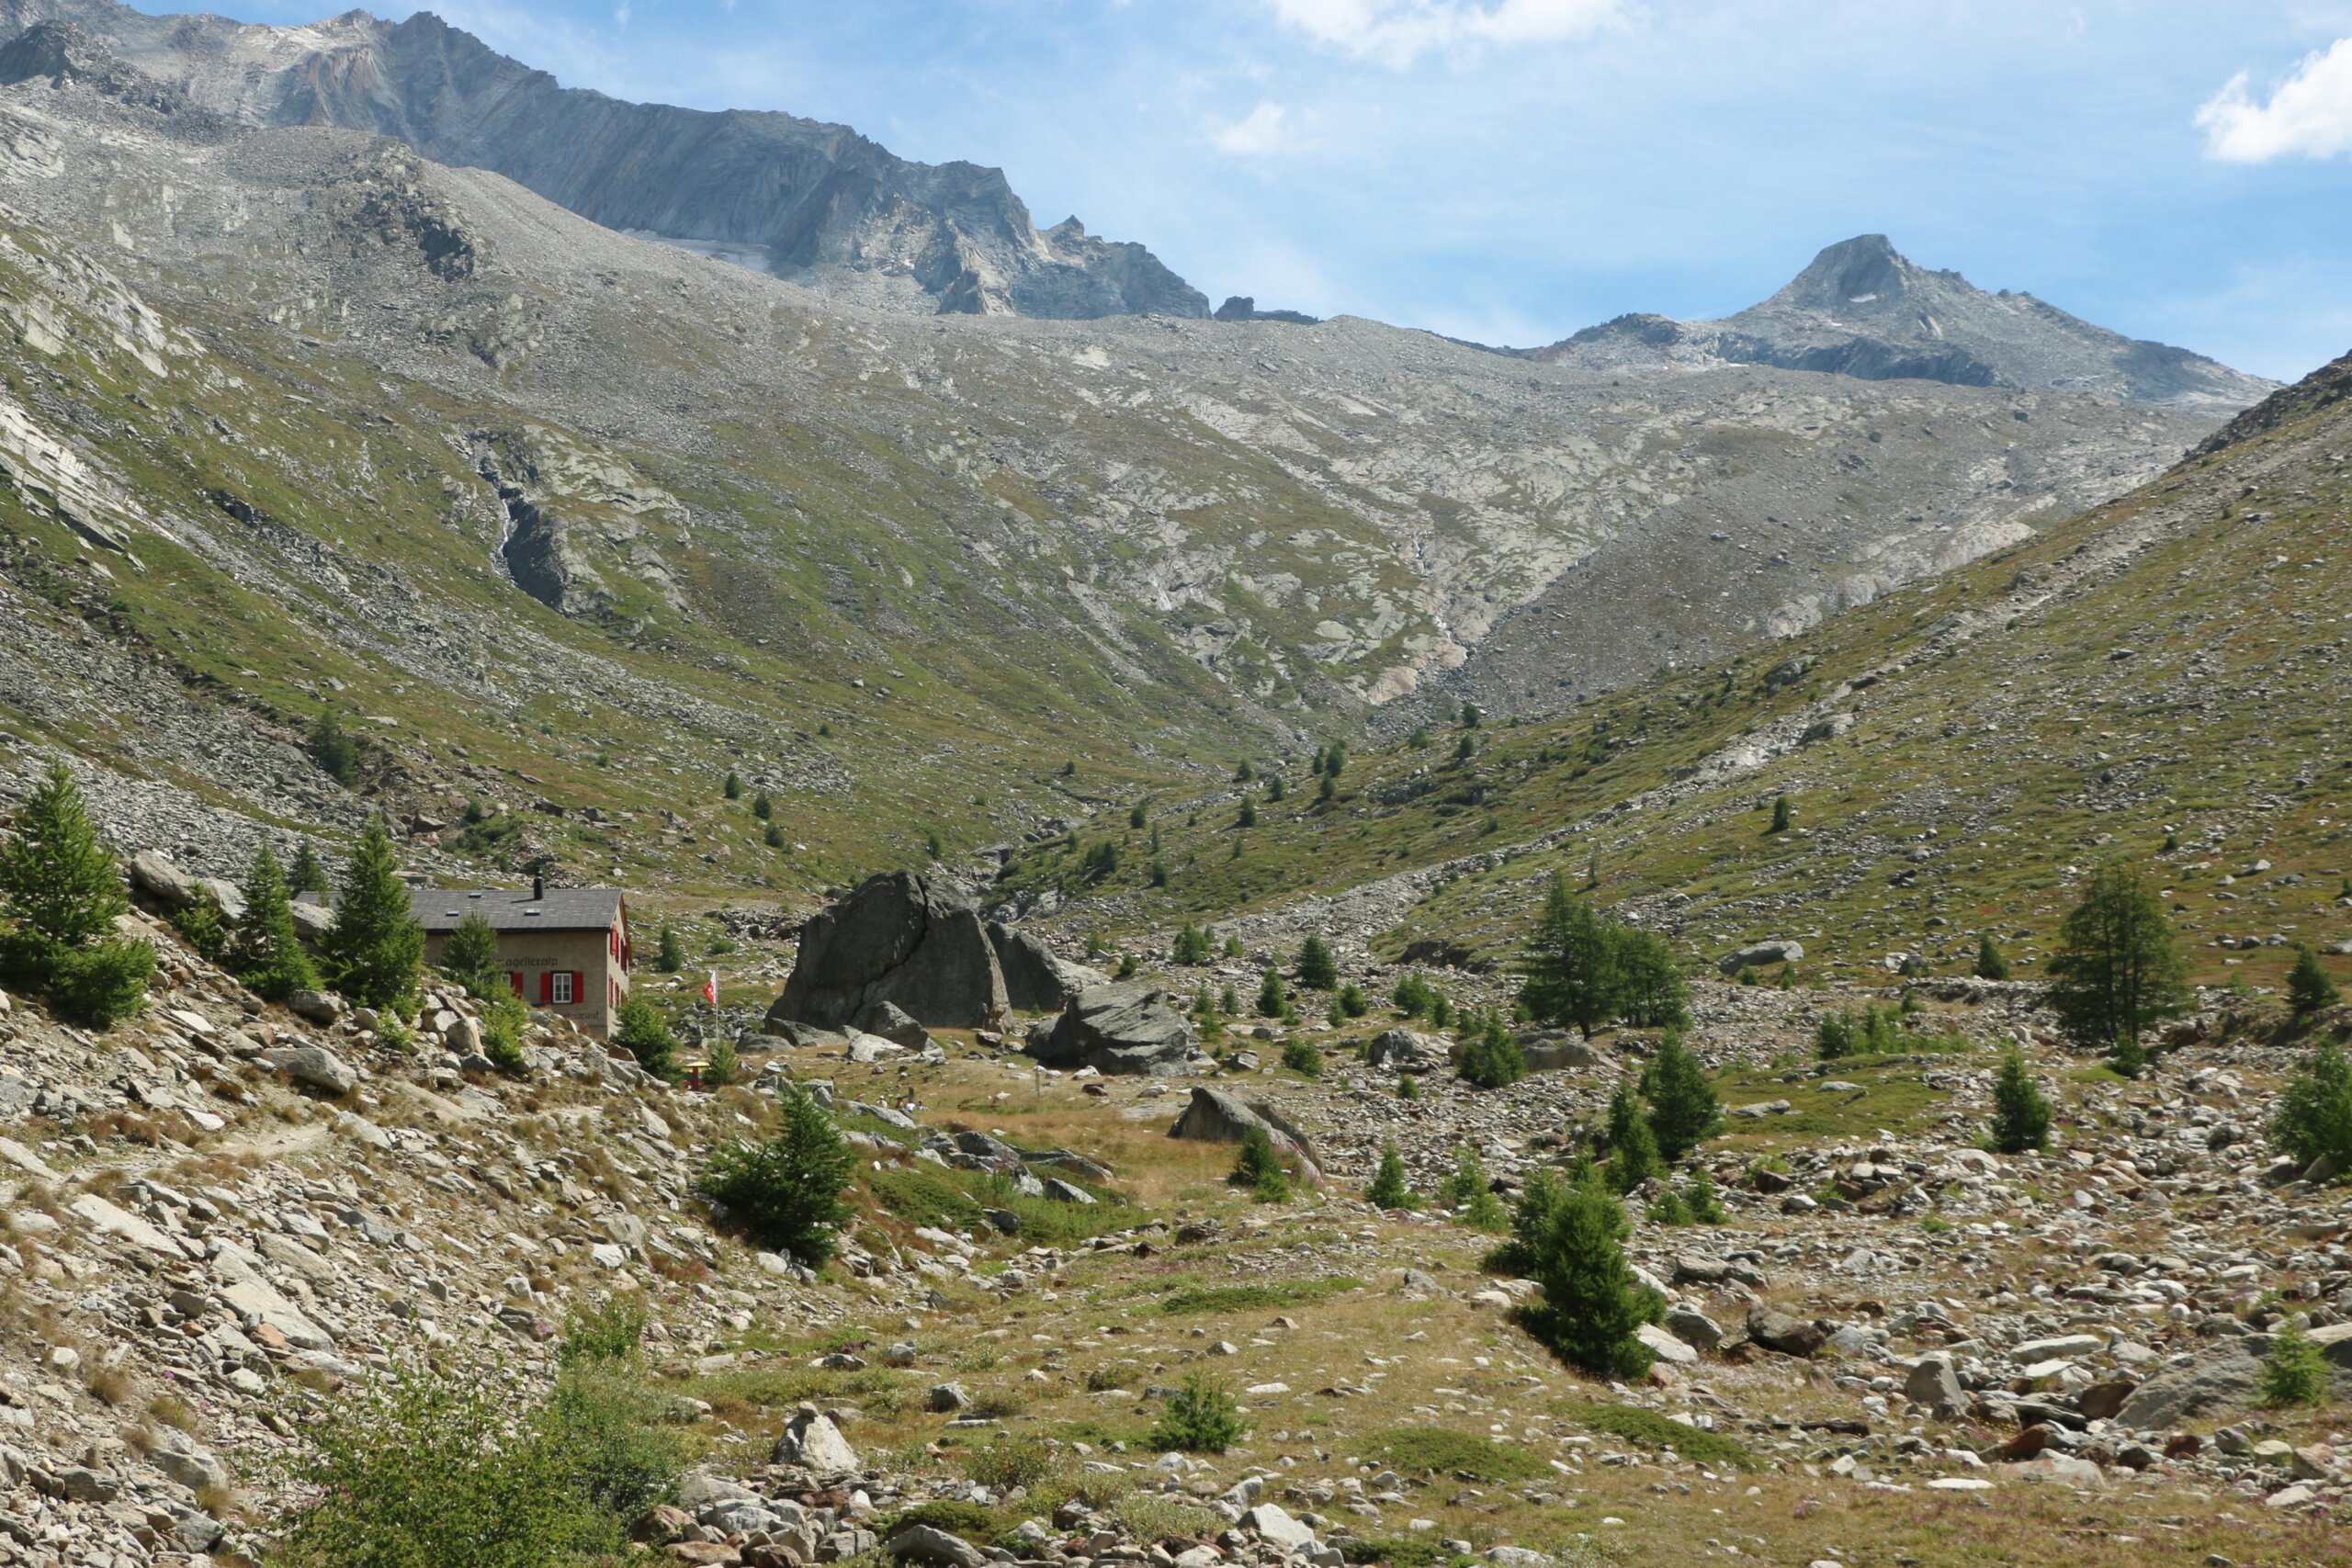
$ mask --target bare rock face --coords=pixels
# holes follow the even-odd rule
[[[1090,986],[1108,983],[1108,977],[1097,971],[1063,960],[1035,936],[991,920],[986,930],[1003,977],[1010,1007],[1022,1011],[1057,1011]]]
[[[950,884],[900,872],[873,876],[842,903],[811,918],[802,934],[797,967],[767,1017],[771,1032],[790,1022],[883,1033],[896,1021],[879,1010],[887,1005],[928,1028],[976,1028],[986,1024],[1008,1008],[1005,982],[985,928],[965,892]]]
[[[1027,1053],[1046,1066],[1069,1069],[1091,1067],[1106,1075],[1176,1076],[1184,1072],[1193,1052],[1193,1029],[1176,996],[1167,991],[1131,982],[1093,987],[1070,1000],[1059,1019],[1034,1027],[1026,1043]]]

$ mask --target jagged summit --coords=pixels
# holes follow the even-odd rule
[[[1880,379],[1927,379],[1955,385],[2081,391],[2119,400],[2218,412],[2240,409],[2269,393],[2274,385],[2181,348],[2124,337],[2021,292],[1982,290],[1956,271],[1925,269],[1903,255],[1884,234],[1864,234],[1826,247],[1789,283],[1764,301],[1719,321],[1680,322],[1656,314],[1627,314],[1531,354],[1533,358],[1596,368],[1689,367],[1742,362]]]
[[[109,0],[0,0],[0,37],[62,21],[76,28],[85,54],[108,51],[204,108],[252,126],[334,126],[395,138],[438,163],[492,170],[606,227],[661,239],[814,285],[870,305],[913,310],[1077,319],[1138,313],[1207,317],[1210,302],[1142,247],[1092,237],[1074,220],[1041,232],[1000,169],[960,162],[933,166],[903,160],[849,128],[773,112],[712,111],[623,101],[560,85],[552,75],[499,53],[428,11],[394,24],[358,9],[300,28],[268,28],[208,16],[150,17]]]

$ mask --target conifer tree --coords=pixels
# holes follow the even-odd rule
[[[99,839],[73,777],[62,763],[55,763],[18,813],[11,837],[0,848],[0,972],[17,984],[42,988],[60,1014],[101,1030],[132,1014],[142,1005],[155,961],[152,943],[111,935],[116,919],[130,908],[113,857]]]
[[[2050,972],[2049,1004],[2072,1039],[2085,1047],[2109,1048],[2181,1011],[2186,1004],[2185,966],[2161,900],[2143,876],[2119,861],[2108,860],[2094,869],[2081,901],[2063,922]]]
[[[440,969],[461,984],[472,997],[491,1001],[512,992],[501,966],[497,935],[490,921],[477,910],[469,910],[459,921],[444,945]]]
[[[1611,1186],[1620,1193],[1628,1193],[1664,1172],[1657,1144],[1646,1113],[1632,1084],[1622,1080],[1613,1091],[1609,1107],[1606,1131],[1610,1153],[1609,1172]]]
[[[357,1004],[374,1007],[401,1007],[412,997],[422,964],[425,933],[413,913],[409,891],[401,880],[391,840],[380,818],[370,819],[348,864],[334,919],[320,944],[326,969],[336,988]]]
[[[2007,1155],[2044,1148],[2052,1116],[2052,1107],[2032,1078],[2021,1053],[2013,1046],[2005,1055],[1996,1074],[1991,1138],[1995,1150]]]
[[[1980,942],[1972,970],[1976,978],[1992,981],[2004,981],[2009,978],[2009,968],[2006,959],[1997,947],[1989,930],[1980,933]]]
[[[266,1000],[282,1002],[300,989],[316,989],[321,983],[318,970],[301,942],[292,917],[288,886],[278,863],[266,840],[256,850],[243,888],[248,910],[237,934],[237,971],[245,987]]]
[[[2282,1089],[2267,1134],[2272,1149],[2306,1165],[2324,1157],[2331,1159],[2339,1176],[2352,1172],[2352,1062],[2334,1041],[2325,1041],[2310,1052]]]
[[[347,788],[356,781],[358,748],[356,740],[343,729],[335,714],[331,710],[322,710],[314,720],[307,741],[310,753],[319,770]]]
[[[2312,949],[2307,945],[2299,945],[2295,963],[2288,977],[2287,995],[2293,1016],[2299,1021],[2336,1005],[2340,999],[2340,991]]]
[[[1720,1100],[1699,1059],[1685,1044],[1679,1032],[1668,1032],[1641,1079],[1641,1088],[1651,1107],[1649,1120],[1661,1158],[1670,1166],[1715,1133],[1724,1119]]]
[[[696,1190],[724,1206],[729,1217],[767,1246],[789,1252],[809,1266],[822,1264],[834,1253],[840,1231],[856,1213],[843,1195],[857,1168],[857,1157],[827,1112],[796,1083],[786,1082],[779,1094],[777,1131],[757,1145],[733,1139],[714,1150]]]
[[[289,892],[295,894],[309,892],[323,894],[330,890],[331,883],[328,874],[312,843],[306,839],[300,845],[296,860],[287,877]]]
[[[1792,816],[1789,797],[1784,794],[1776,795],[1770,822],[1766,831],[1768,837],[1787,832],[1792,828]]]
[[[741,798],[742,789],[741,782],[738,773],[730,769],[726,775],[722,784],[722,794],[724,798],[730,801]]]
[[[1415,1206],[1415,1195],[1409,1190],[1401,1157],[1393,1143],[1384,1146],[1374,1179],[1364,1190],[1364,1199],[1375,1207],[1385,1210],[1407,1209]]]
[[[1291,1191],[1288,1175],[1263,1126],[1246,1127],[1228,1183],[1250,1190],[1256,1201],[1263,1202],[1286,1202]]]
[[[1489,1010],[1470,1023],[1456,1063],[1456,1077],[1479,1089],[1491,1089],[1505,1087],[1525,1077],[1526,1067],[1523,1055],[1498,1013]]]
[[[1280,1018],[1287,1007],[1287,996],[1278,972],[1271,968],[1264,971],[1255,1010],[1261,1017]]]
[[[1596,1027],[1613,1016],[1618,987],[1617,944],[1592,903],[1570,891],[1564,877],[1555,874],[1522,961],[1523,983],[1520,999],[1539,1021],[1573,1023],[1588,1040]]]
[[[1295,969],[1297,981],[1304,987],[1316,990],[1332,990],[1338,984],[1338,974],[1334,958],[1328,945],[1319,935],[1309,934],[1302,945]]]
[[[685,957],[683,943],[669,922],[664,919],[660,929],[655,966],[658,971],[665,973],[676,973],[684,967]]]
[[[1555,1190],[1528,1246],[1530,1274],[1542,1289],[1542,1301],[1522,1312],[1523,1325],[1566,1361],[1596,1377],[1634,1381],[1646,1371],[1652,1356],[1636,1333],[1661,1314],[1664,1303],[1635,1281],[1623,1246],[1631,1230],[1622,1204],[1592,1179],[1588,1169]]]

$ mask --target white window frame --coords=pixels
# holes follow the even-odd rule
[[[552,976],[552,1005],[561,1006],[574,1005],[577,999],[573,995],[573,982],[571,973],[567,970],[555,970]]]

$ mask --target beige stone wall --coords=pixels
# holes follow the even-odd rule
[[[551,971],[571,971],[582,974],[583,995],[569,1005],[558,1005],[548,1010],[574,1021],[581,1028],[601,1038],[609,1038],[615,1026],[614,1010],[608,999],[607,979],[616,983],[621,1000],[628,995],[628,976],[608,952],[606,932],[569,931],[499,932],[501,968],[524,975],[524,1000],[533,1009],[539,1009],[539,975]],[[427,936],[427,963],[437,964],[447,937],[435,932]]]

